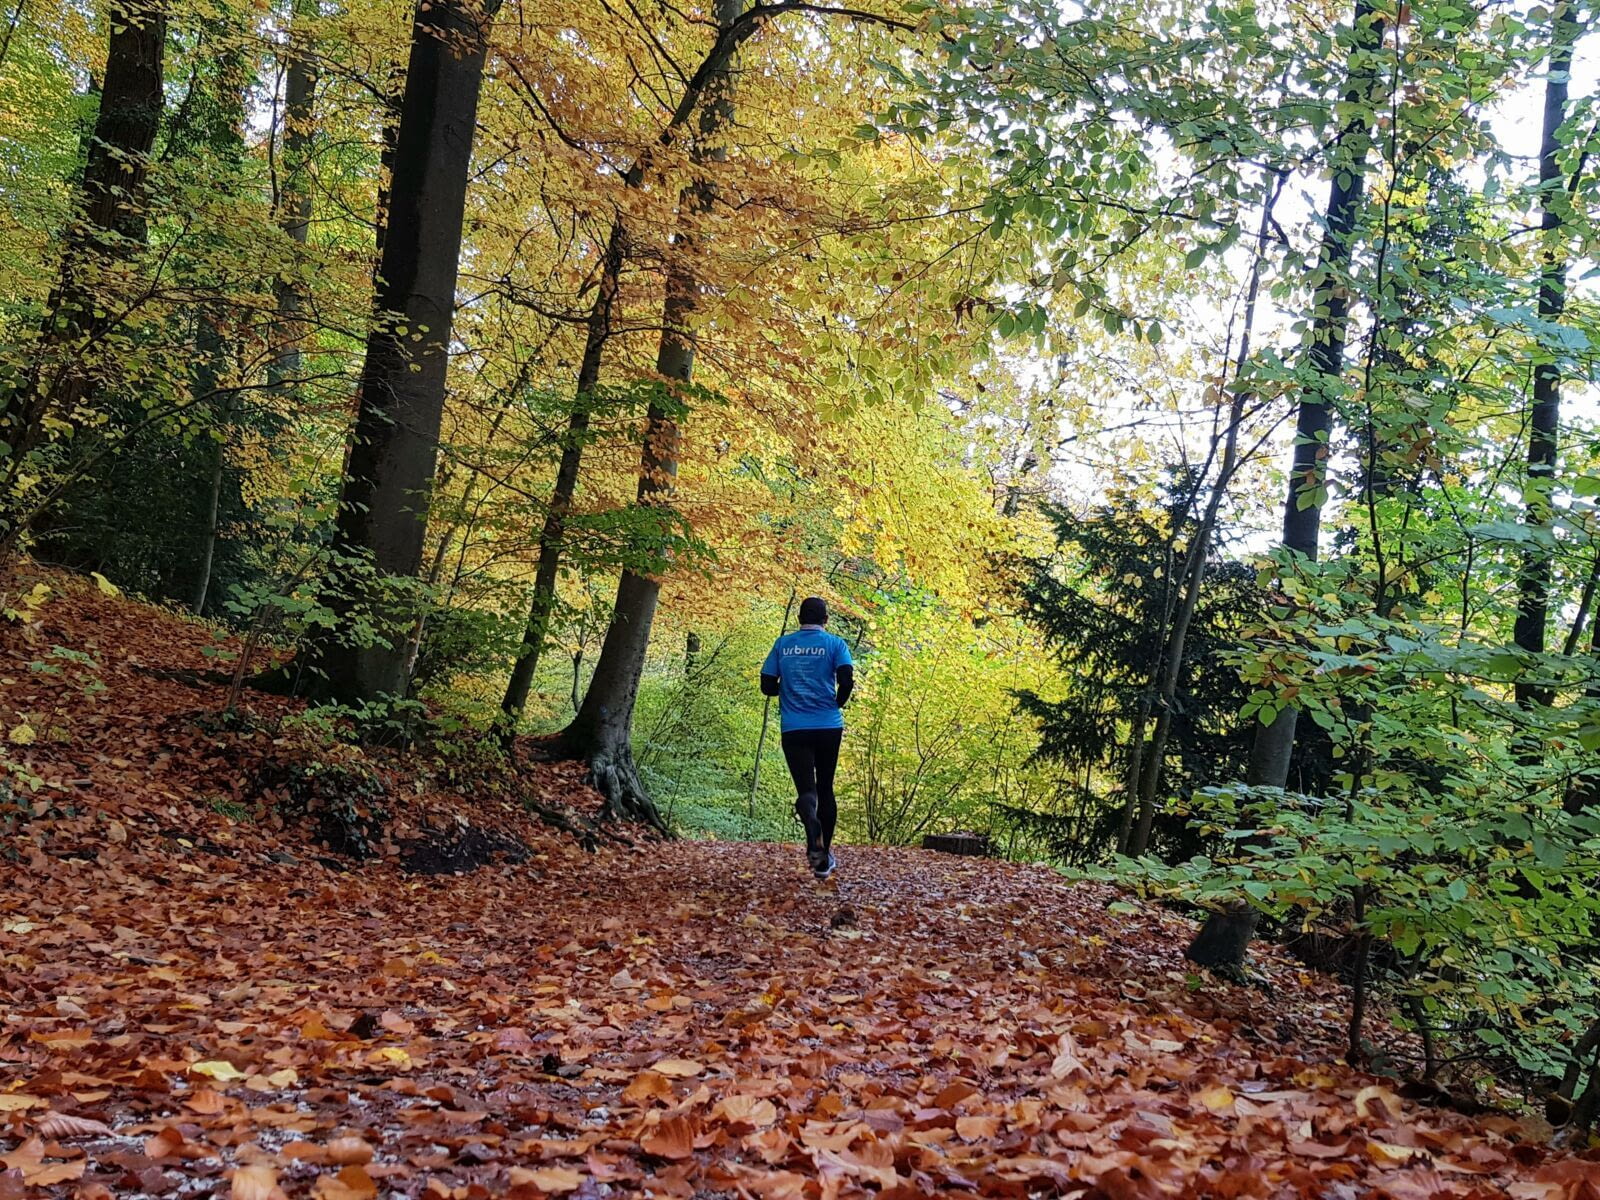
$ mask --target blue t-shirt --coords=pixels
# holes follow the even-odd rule
[[[842,639],[823,630],[802,628],[777,639],[763,666],[762,674],[778,676],[782,732],[843,728],[843,715],[836,701],[836,677],[839,667],[852,665],[849,647]]]

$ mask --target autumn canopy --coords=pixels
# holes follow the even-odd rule
[[[1600,1112],[1600,430],[1594,346],[1600,10],[1572,0],[1528,4],[739,0],[653,5],[574,0],[19,0],[0,11],[0,1154],[0,1196],[622,1195],[1505,1196],[1600,1196],[1585,1148]],[[828,655],[809,730],[767,653],[800,622]]]

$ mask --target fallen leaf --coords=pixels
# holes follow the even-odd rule
[[[80,1178],[84,1174],[88,1164],[84,1158],[68,1162],[49,1163],[30,1171],[23,1171],[23,1182],[31,1187],[47,1187]]]
[[[276,1168],[269,1164],[259,1163],[237,1167],[230,1177],[230,1200],[288,1200],[278,1183]]]
[[[687,1118],[679,1116],[669,1118],[647,1128],[639,1139],[640,1146],[648,1153],[661,1158],[672,1160],[688,1158],[693,1153],[695,1130]]]
[[[361,1165],[349,1165],[344,1167],[335,1175],[322,1175],[317,1180],[313,1191],[318,1200],[372,1200],[377,1194],[377,1184]]]
[[[9,1169],[25,1172],[36,1168],[42,1163],[44,1156],[44,1141],[36,1135],[24,1140],[17,1148],[6,1154],[0,1156],[0,1164]]]
[[[713,1116],[719,1116],[730,1124],[752,1128],[763,1128],[774,1123],[778,1115],[776,1107],[769,1099],[733,1094],[720,1100],[713,1109]]]
[[[629,1104],[644,1104],[651,1100],[659,1100],[666,1104],[675,1101],[675,1093],[671,1083],[666,1077],[652,1070],[646,1070],[635,1077],[622,1094],[622,1099]]]
[[[190,1073],[207,1077],[222,1083],[226,1083],[244,1079],[247,1073],[225,1060],[211,1060],[191,1064],[188,1069]]]
[[[374,1148],[362,1138],[357,1136],[346,1136],[332,1139],[326,1145],[326,1161],[334,1165],[365,1164],[371,1162],[374,1157]]]
[[[581,1187],[585,1177],[578,1169],[556,1166],[530,1169],[515,1167],[510,1170],[510,1182],[514,1185],[530,1184],[546,1193],[557,1194],[573,1191]]]
[[[1358,1114],[1366,1117],[1380,1119],[1401,1117],[1403,1113],[1403,1103],[1397,1095],[1380,1085],[1371,1085],[1361,1089],[1356,1095],[1354,1105]],[[1374,1111],[1375,1104],[1382,1111]]]
[[[90,1136],[110,1135],[114,1133],[113,1129],[101,1121],[65,1114],[50,1114],[39,1121],[36,1126],[36,1131],[44,1138],[57,1139]]]
[[[1368,1140],[1367,1151],[1372,1160],[1381,1165],[1404,1165],[1416,1158],[1427,1159],[1431,1157],[1427,1151],[1421,1148],[1404,1146],[1376,1140]]]
[[[957,1135],[965,1141],[983,1141],[995,1137],[1000,1128],[1000,1119],[997,1115],[983,1114],[981,1115],[964,1115],[957,1118],[955,1126]]]
[[[679,1058],[668,1058],[655,1063],[652,1069],[661,1075],[673,1078],[685,1078],[694,1076],[703,1072],[705,1068],[700,1062]]]

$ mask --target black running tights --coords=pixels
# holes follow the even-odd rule
[[[782,734],[782,749],[797,792],[796,808],[807,831],[809,849],[830,849],[837,818],[837,809],[834,785],[843,732],[839,729],[791,730]],[[813,839],[819,839],[819,845],[810,845]]]

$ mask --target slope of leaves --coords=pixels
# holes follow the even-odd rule
[[[224,689],[200,675],[208,631],[51,575],[57,595],[38,611],[31,634],[6,630],[0,672],[7,729],[26,719],[35,739],[8,752],[45,783],[7,828],[0,919],[0,1196],[228,1197],[751,1196],[775,1200],[872,1194],[1113,1197],[1564,1197],[1596,1194],[1600,1163],[1554,1155],[1511,1116],[1473,1119],[1402,1100],[1392,1084],[1336,1066],[1338,997],[1278,959],[1268,960],[1278,999],[1190,979],[1179,958],[1184,923],[1164,912],[1112,913],[1109,888],[1067,885],[1040,868],[850,847],[836,888],[812,884],[793,846],[603,842],[591,853],[524,816],[508,789],[453,792],[401,754],[364,762],[387,786],[387,851],[409,832],[471,824],[523,842],[529,854],[464,875],[405,875],[393,853],[359,865],[308,847],[305,830],[273,818],[251,790],[255,765],[287,750],[286,701],[252,698],[256,724],[228,731],[205,725]],[[592,804],[572,774],[526,765],[520,784],[544,803]],[[92,662],[48,657],[52,647],[92,655]]]

